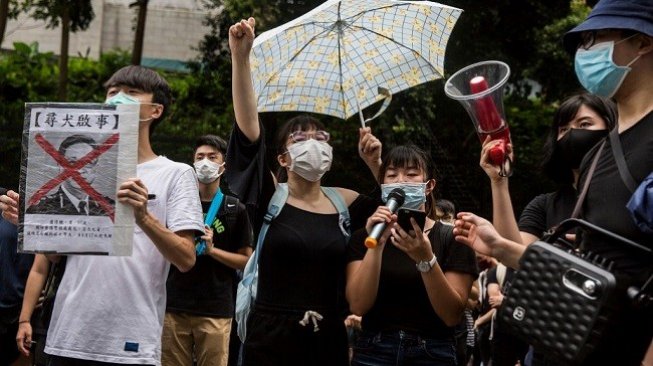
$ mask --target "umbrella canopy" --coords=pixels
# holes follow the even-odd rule
[[[254,88],[257,94],[259,112],[280,111],[303,111],[324,114],[346,119],[388,95],[384,90],[395,93],[425,82],[443,77],[443,70],[445,50],[450,34],[462,10],[452,7],[428,1],[362,0],[330,0],[301,17],[259,35],[255,40],[250,58]]]

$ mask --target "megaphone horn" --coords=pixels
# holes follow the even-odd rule
[[[510,74],[510,68],[505,62],[491,60],[472,64],[460,70],[451,76],[445,84],[445,93],[449,97],[460,102],[469,114],[481,142],[485,141],[487,136],[491,136],[491,140],[502,140],[489,151],[489,160],[494,165],[500,166],[500,175],[509,177],[512,173],[512,162],[507,153],[506,144],[510,143],[510,132],[506,120],[503,105],[503,90]]]

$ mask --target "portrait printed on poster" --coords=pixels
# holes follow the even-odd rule
[[[31,140],[29,149],[32,153],[29,158],[27,167],[28,175],[26,190],[29,207],[25,208],[27,214],[75,215],[86,216],[108,216],[112,218],[115,211],[115,202],[114,198],[117,158],[117,146],[112,146],[102,154],[87,161],[76,170],[79,174],[69,174],[53,189],[47,193],[40,189],[47,182],[49,177],[55,177],[67,171],[50,154],[34,154],[38,149],[45,152],[35,141]],[[58,156],[73,166],[99,147],[105,137],[102,133],[68,135],[64,134],[50,135],[50,145],[56,147]]]
[[[21,174],[21,195],[26,199],[21,201],[21,215],[19,221],[19,233],[22,239],[22,251],[34,252],[123,255],[131,254],[131,234],[133,230],[133,216],[125,206],[116,202],[116,195],[119,184],[135,174],[138,128],[138,106],[110,106],[94,104],[28,104],[26,108],[26,118],[23,136],[23,162]]]

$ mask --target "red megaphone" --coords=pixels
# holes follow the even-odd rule
[[[471,118],[481,142],[485,141],[486,137],[490,136],[492,140],[500,140],[499,144],[489,150],[489,159],[492,164],[500,167],[500,175],[509,177],[512,173],[512,162],[507,152],[506,146],[510,141],[510,133],[504,114],[502,97],[504,87],[510,73],[510,69],[507,64],[499,61],[486,61],[470,65],[460,70],[450,77],[445,84],[445,93],[451,98],[458,101],[464,106]]]

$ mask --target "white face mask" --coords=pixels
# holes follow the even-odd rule
[[[198,182],[205,184],[209,184],[215,181],[221,176],[224,171],[220,169],[225,163],[220,164],[210,161],[207,157],[202,160],[193,163],[198,177]]]
[[[308,181],[315,182],[319,181],[326,172],[330,170],[332,159],[332,148],[327,142],[319,142],[313,139],[295,143],[289,146],[288,150],[291,160],[289,169]]]

